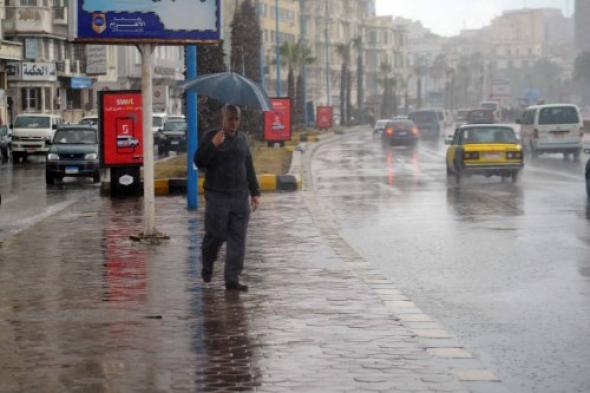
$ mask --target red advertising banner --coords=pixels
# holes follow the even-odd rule
[[[290,141],[292,136],[292,125],[291,112],[292,104],[290,98],[271,98],[270,100],[273,107],[273,112],[264,112],[264,139],[268,142],[279,142]]]
[[[143,136],[142,101],[141,92],[135,91],[101,91],[99,97],[99,121],[100,127],[102,160],[104,166],[126,166],[143,165]]]
[[[333,127],[333,108],[330,106],[318,106],[317,108],[316,121],[318,129],[329,129]]]

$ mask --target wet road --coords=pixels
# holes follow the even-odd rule
[[[497,178],[472,177],[459,186],[446,180],[444,161],[445,144],[423,144],[415,149],[383,147],[378,138],[373,138],[369,129],[322,145],[315,152],[311,161],[312,187],[324,209],[330,209],[344,240],[397,285],[422,309],[436,319],[500,376],[513,392],[590,392],[590,233],[590,206],[586,199],[582,164],[564,160],[558,155],[543,156],[534,162],[529,161],[518,184],[503,183]]]
[[[92,184],[90,179],[68,179],[61,185],[46,187],[45,180],[45,165],[43,157],[31,157],[27,163],[14,164],[10,161],[0,163],[0,193],[2,197],[2,205],[0,209],[0,241],[4,240],[11,235],[21,231],[70,206],[81,199],[98,193],[98,186]]]

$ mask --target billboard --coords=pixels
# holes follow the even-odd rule
[[[273,112],[264,112],[264,139],[268,142],[283,142],[291,140],[292,132],[292,121],[291,117],[292,103],[290,98],[269,98],[273,108]]]
[[[142,43],[175,44],[179,45],[192,43],[217,42],[221,39],[221,30],[222,13],[221,0],[73,0],[70,12],[70,17],[73,22],[70,27],[70,38],[75,41],[90,43],[133,44]]]
[[[507,99],[512,98],[513,95],[512,90],[512,86],[510,80],[502,79],[496,78],[498,79],[493,79],[492,84],[492,91],[491,98],[502,99],[502,98]]]
[[[104,166],[139,166],[143,164],[143,135],[142,112],[142,102],[141,91],[100,91],[99,96],[99,119],[102,162]]]
[[[316,119],[317,129],[329,129],[333,127],[333,108],[330,106],[318,106],[317,109]]]

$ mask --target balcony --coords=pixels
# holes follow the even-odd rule
[[[52,34],[52,21],[53,17],[51,8],[45,7],[34,7],[22,6],[14,8],[12,7],[6,9],[6,19],[4,23],[5,33],[6,35],[25,33],[41,33]]]
[[[53,23],[57,25],[63,25],[67,26],[68,21],[68,17],[67,10],[65,7],[54,7],[53,10]]]
[[[56,68],[57,72],[60,77],[69,77],[73,76],[82,75],[86,73],[86,62],[82,60],[75,60],[73,61],[69,59],[67,59],[60,61],[56,62]]]

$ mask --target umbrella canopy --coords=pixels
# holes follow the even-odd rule
[[[258,84],[236,73],[230,72],[222,72],[224,73],[209,74],[203,75],[189,81],[182,82],[178,85],[185,90],[194,90],[200,95],[206,96],[214,99],[226,104],[232,104],[246,107],[252,109],[258,109],[262,111],[272,111],[272,107],[269,99],[266,93]]]

